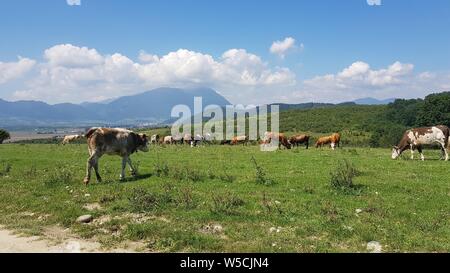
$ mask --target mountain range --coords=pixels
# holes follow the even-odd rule
[[[183,89],[171,88],[160,88],[130,96],[126,96],[97,103],[84,102],[80,104],[64,103],[51,105],[40,101],[21,101],[11,102],[0,99],[0,127],[10,128],[31,127],[81,126],[100,125],[117,125],[160,124],[171,120],[171,111],[174,106],[182,104],[193,109],[194,97],[203,97],[203,106],[210,105],[217,105],[223,107],[231,104],[230,102],[214,90],[209,88]],[[280,110],[321,108],[335,106],[335,104],[323,103],[302,103],[300,104],[280,104]],[[392,99],[382,101],[371,98],[365,98],[351,102],[338,105],[359,104],[386,104],[393,101]]]

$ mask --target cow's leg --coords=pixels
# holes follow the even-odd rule
[[[88,158],[87,162],[86,175],[83,182],[87,185],[89,184],[91,175],[91,171],[93,167],[97,166],[96,171],[96,175],[98,172],[98,160],[99,156],[97,156],[96,152],[93,152],[89,158]],[[100,180],[98,181],[101,181],[101,177]],[[99,177],[98,175],[97,178]]]
[[[93,165],[96,174],[97,182],[100,182],[98,183],[102,182],[102,179],[99,173],[99,165],[98,161],[99,163],[99,159],[98,157],[95,161],[94,167]]]
[[[445,143],[440,143],[441,147],[442,154],[442,158],[440,159],[444,159],[446,161],[450,160],[449,159],[448,151],[447,151]]]
[[[127,157],[127,161],[130,168],[130,173],[131,171],[132,176],[136,176],[137,175],[137,171],[136,170],[132,164],[131,158],[129,157]]]
[[[425,159],[424,155],[423,154],[422,148],[423,147],[419,146],[417,148],[419,152],[421,160],[424,161]]]
[[[412,145],[410,145],[411,156],[411,160],[414,160],[414,153],[415,147]]]
[[[124,180],[125,176],[125,171],[126,165],[128,160],[126,156],[125,156],[123,157],[122,158],[122,162],[121,171],[120,180]]]

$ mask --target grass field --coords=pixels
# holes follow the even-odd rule
[[[71,230],[85,238],[94,238],[107,249],[126,241],[138,241],[143,243],[145,251],[172,252],[365,252],[369,241],[380,241],[385,252],[450,252],[450,162],[438,161],[440,153],[435,150],[425,150],[427,161],[391,160],[389,149],[343,148],[336,151],[315,149],[283,150],[271,153],[260,152],[257,146],[240,147],[212,146],[193,148],[175,146],[151,148],[150,152],[134,154],[131,159],[139,166],[140,177],[118,182],[121,162],[119,157],[104,156],[99,163],[104,182],[99,184],[94,181],[87,188],[82,184],[87,156],[87,145],[25,145],[8,144],[0,146],[0,225],[32,234],[41,234],[46,227],[58,225]],[[353,179],[354,187],[346,190],[333,188],[330,182],[331,174],[345,158],[352,163],[358,175]],[[75,223],[78,216],[91,213],[97,221],[87,224]]]

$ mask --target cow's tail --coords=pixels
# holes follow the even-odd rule
[[[84,136],[87,138],[90,138],[92,135],[98,128],[94,127],[96,128],[92,128],[88,130]]]

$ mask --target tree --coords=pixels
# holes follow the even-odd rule
[[[5,131],[7,130],[0,129],[0,144],[1,144],[6,140],[10,138],[10,136],[9,132]]]
[[[445,125],[450,126],[450,92],[444,92],[442,93],[428,95],[424,100],[424,103],[420,106],[417,117],[417,125],[422,126]]]

